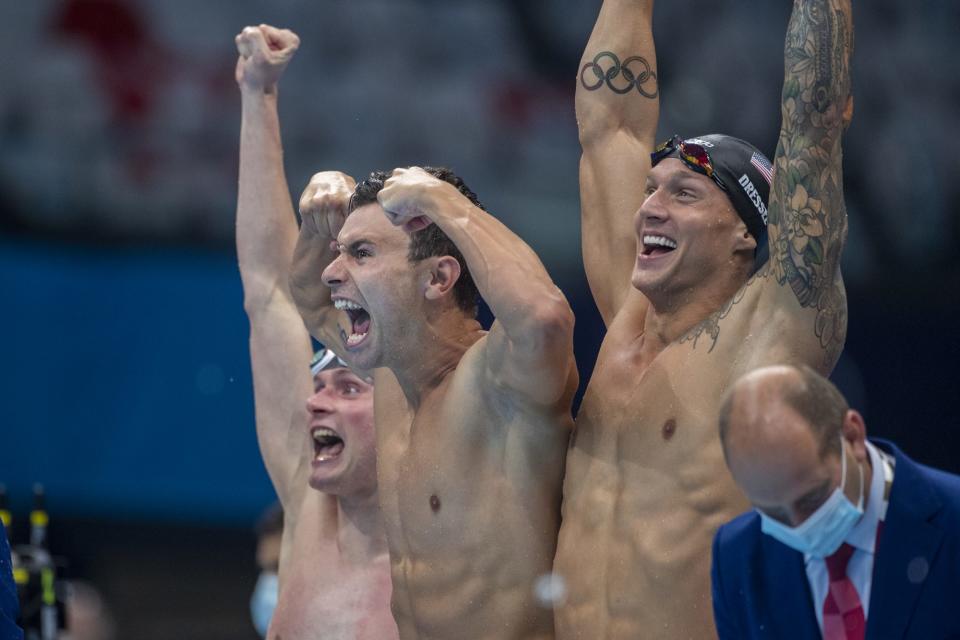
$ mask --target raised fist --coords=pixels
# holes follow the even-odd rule
[[[236,70],[236,80],[242,89],[271,92],[275,90],[278,80],[299,46],[299,37],[290,30],[274,28],[268,25],[246,26],[235,40],[239,54]]]
[[[452,191],[455,196],[460,195],[452,185],[433,176],[419,167],[404,168],[395,169],[378,194],[378,201],[390,221],[408,233],[412,233],[428,226],[433,222],[430,215],[437,210],[439,200],[446,191]]]
[[[299,206],[302,224],[307,225],[320,237],[335,241],[346,217],[348,205],[356,184],[353,178],[339,171],[327,171],[313,174],[300,199]]]

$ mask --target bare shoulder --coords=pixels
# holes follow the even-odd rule
[[[374,395],[374,410],[377,421],[396,419],[409,414],[409,405],[398,381],[392,371],[386,368],[378,368],[373,371]]]
[[[731,374],[736,375],[767,364],[782,363],[806,364],[820,371],[831,371],[839,356],[845,339],[847,318],[846,298],[842,280],[837,278],[831,288],[820,296],[817,305],[805,306],[796,298],[784,296],[775,264],[768,263],[753,275],[727,302],[685,333],[677,342],[693,350],[727,361]]]
[[[644,331],[646,316],[649,304],[645,296],[631,285],[623,305],[619,309],[609,324],[603,344],[613,344],[625,340],[629,341]]]
[[[507,431],[514,428],[525,429],[542,437],[541,428],[556,432],[559,438],[566,439],[568,432],[572,427],[571,406],[577,383],[576,370],[573,366],[567,392],[555,403],[547,405],[526,401],[520,395],[508,392],[492,382],[489,377],[485,359],[487,355],[487,335],[469,347],[453,373],[445,393],[444,407],[459,416],[465,429],[482,429],[487,434]]]

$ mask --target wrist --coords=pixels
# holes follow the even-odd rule
[[[245,103],[248,102],[254,103],[259,102],[276,102],[278,93],[278,87],[276,83],[263,86],[254,86],[246,85],[241,83],[239,87],[242,99]]]
[[[444,182],[444,188],[441,197],[434,202],[429,216],[434,222],[438,222],[441,218],[453,221],[454,220],[464,221],[468,219],[476,206],[454,186]]]

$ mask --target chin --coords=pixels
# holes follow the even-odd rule
[[[632,286],[643,294],[648,297],[653,294],[662,289],[666,280],[660,273],[660,278],[651,273],[646,271],[641,272],[635,269],[632,275],[631,280]]]
[[[382,359],[375,343],[376,337],[371,335],[359,347],[356,351],[348,351],[347,356],[347,361],[353,368],[367,371],[371,371],[375,368],[382,366],[380,362]]]
[[[329,494],[339,494],[342,482],[340,472],[333,470],[321,472],[315,471],[310,476],[308,480],[309,486],[314,490]]]

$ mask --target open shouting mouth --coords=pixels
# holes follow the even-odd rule
[[[371,319],[368,313],[363,307],[356,303],[345,299],[338,299],[333,302],[336,308],[346,312],[350,320],[351,328],[351,332],[346,341],[346,346],[349,348],[355,347],[364,341],[368,334],[371,322]]]
[[[336,459],[342,452],[344,448],[344,439],[335,431],[327,427],[320,426],[312,429],[311,434],[314,450],[314,462],[326,462]]]

